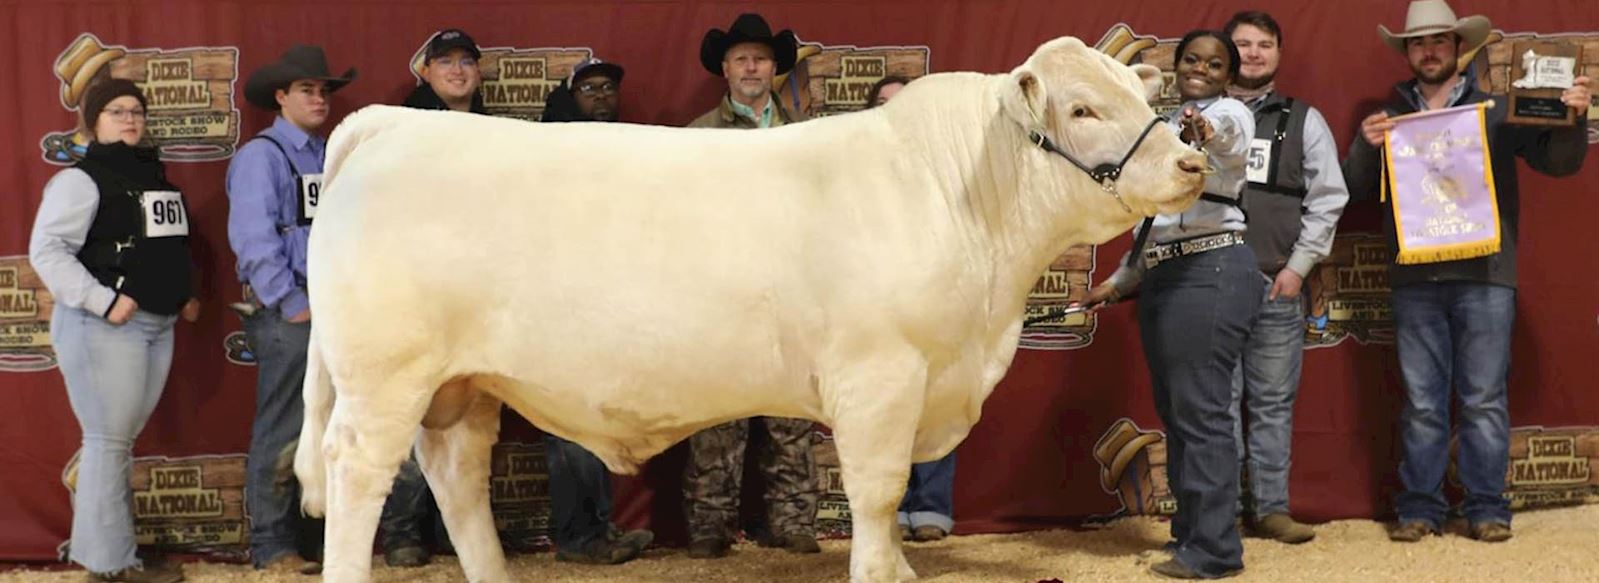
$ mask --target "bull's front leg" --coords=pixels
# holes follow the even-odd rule
[[[849,500],[853,524],[850,568],[851,580],[856,583],[914,580],[916,576],[904,557],[895,516],[907,485],[914,439],[926,390],[926,366],[919,354],[909,353],[900,358],[869,358],[854,370],[830,384],[832,427],[841,467],[844,488]]]

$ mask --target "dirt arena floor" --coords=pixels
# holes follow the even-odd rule
[[[1299,547],[1259,539],[1245,539],[1246,571],[1234,581],[1293,582],[1304,581],[1353,582],[1398,581],[1407,583],[1456,582],[1554,583],[1599,581],[1599,504],[1569,508],[1526,512],[1515,515],[1515,538],[1503,544],[1478,543],[1463,536],[1463,524],[1453,524],[1447,534],[1414,544],[1390,543],[1381,523],[1359,520],[1339,521],[1317,526],[1317,539]],[[1093,531],[1054,530],[1020,534],[957,536],[935,543],[907,544],[907,557],[924,582],[1152,581],[1159,579],[1146,570],[1155,550],[1165,540],[1166,524],[1153,519],[1133,518]],[[825,541],[821,555],[800,556],[740,544],[729,558],[716,561],[691,560],[679,549],[650,549],[642,559],[620,566],[577,566],[555,562],[551,553],[515,556],[511,561],[512,576],[519,581],[580,582],[802,582],[847,580],[848,541]],[[241,565],[190,563],[184,566],[189,581],[239,583],[312,581],[318,579],[289,573],[258,572]],[[464,580],[454,557],[442,557],[427,568],[402,571],[379,566],[374,572],[374,582],[443,582]],[[0,573],[0,582],[82,582],[82,570],[13,570]]]

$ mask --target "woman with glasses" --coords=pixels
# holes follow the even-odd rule
[[[82,129],[91,139],[84,158],[73,167],[58,172],[46,185],[30,241],[30,262],[55,299],[50,332],[72,409],[83,431],[75,484],[69,558],[88,569],[91,581],[174,582],[184,579],[178,566],[166,563],[143,563],[136,555],[130,485],[131,447],[158,402],[167,378],[173,352],[173,327],[179,315],[191,322],[198,318],[199,304],[193,293],[188,235],[190,218],[180,190],[167,181],[156,150],[141,144],[146,130],[146,99],[132,81],[113,79],[93,85],[82,98]]]

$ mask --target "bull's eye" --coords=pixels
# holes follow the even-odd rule
[[[1073,117],[1078,118],[1092,117],[1092,112],[1088,108],[1084,106],[1077,106],[1072,113]]]

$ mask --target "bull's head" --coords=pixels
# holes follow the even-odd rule
[[[1036,136],[1045,137],[1062,155],[1053,161],[1073,180],[1089,180],[1100,184],[1106,204],[1117,205],[1110,198],[1119,197],[1119,209],[1129,217],[1179,212],[1191,205],[1203,190],[1204,154],[1184,144],[1166,127],[1148,128],[1157,117],[1147,103],[1160,91],[1163,82],[1158,68],[1147,65],[1126,66],[1068,36],[1042,44],[1027,61],[1011,72],[1009,89],[1003,97],[1005,113]],[[1119,170],[1106,182],[1109,168]]]

